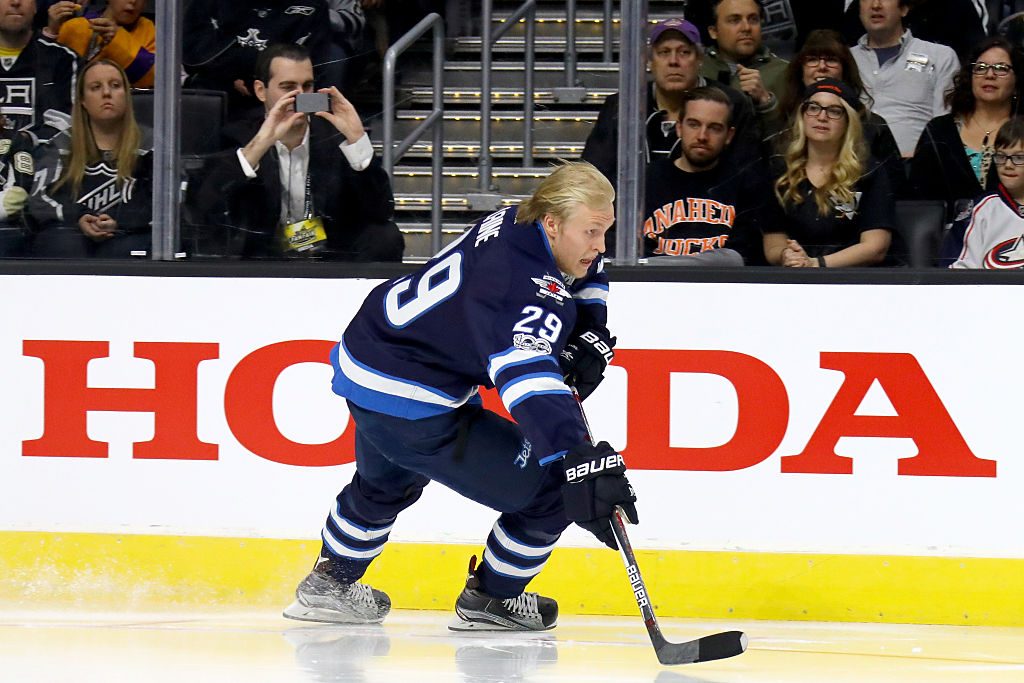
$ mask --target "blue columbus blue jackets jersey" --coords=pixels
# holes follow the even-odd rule
[[[541,464],[553,461],[588,437],[580,411],[562,376],[557,357],[575,330],[606,327],[608,285],[601,258],[596,259],[585,278],[574,281],[560,274],[541,224],[516,224],[516,207],[507,207],[482,219],[415,273],[380,284],[368,296],[330,356],[335,369],[333,391],[366,409],[413,420],[437,415],[478,399],[478,387],[496,387],[506,408],[516,420]]]

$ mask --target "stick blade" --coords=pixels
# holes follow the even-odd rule
[[[747,649],[748,639],[746,634],[740,631],[729,631],[706,636],[690,642],[677,644],[666,642],[655,650],[660,663],[664,665],[684,664],[717,660],[736,656],[743,653]]]

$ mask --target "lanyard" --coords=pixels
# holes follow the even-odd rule
[[[303,214],[302,219],[307,220],[313,218],[313,198],[311,188],[311,175],[310,171],[311,149],[307,157],[307,165],[305,171]],[[293,167],[294,161],[291,157],[291,152],[289,152],[288,186],[286,204],[287,220],[288,224],[294,222],[294,218],[292,214],[291,191],[291,181],[293,177]]]

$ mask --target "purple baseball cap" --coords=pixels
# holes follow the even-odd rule
[[[700,34],[698,28],[692,23],[686,20],[677,18],[671,18],[654,25],[650,31],[649,42],[652,46],[660,40],[667,31],[674,31],[680,33],[684,38],[696,46],[701,46]]]

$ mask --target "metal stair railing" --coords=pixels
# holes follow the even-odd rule
[[[494,191],[492,180],[493,161],[491,151],[491,102],[492,92],[491,73],[493,61],[492,52],[493,45],[521,19],[525,17],[524,70],[524,124],[523,139],[524,145],[523,168],[533,166],[534,63],[536,0],[525,0],[519,8],[498,27],[492,27],[493,17],[493,0],[482,0],[481,78],[481,119],[480,192],[486,194]]]
[[[442,235],[441,223],[443,192],[443,144],[444,88],[443,84],[445,31],[442,16],[432,12],[389,47],[384,57],[383,70],[383,166],[393,184],[394,165],[430,128],[433,132],[431,194],[431,251],[436,254],[441,249]],[[433,97],[431,113],[395,147],[394,135],[395,117],[395,75],[397,58],[430,29],[433,29],[432,67]]]

